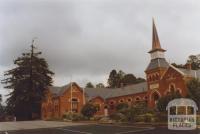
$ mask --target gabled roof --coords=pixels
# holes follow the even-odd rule
[[[194,70],[188,69],[178,68],[170,64],[169,67],[170,69],[170,67],[180,73],[181,75],[186,76],[197,78],[200,78],[200,70]],[[165,74],[167,72],[166,70]],[[164,73],[163,77],[165,75]]]
[[[68,84],[60,87],[56,86],[52,86],[48,87],[51,93],[55,96],[59,96],[63,95],[63,93],[67,90],[71,88],[71,85],[77,85],[78,86],[75,82],[71,82]]]
[[[128,95],[140,93],[143,93],[147,91],[147,82],[143,82],[141,83],[140,83],[132,85],[127,86],[120,88],[86,88],[84,89],[89,99],[96,98],[94,97],[99,96],[103,98],[104,99],[116,97]]]
[[[183,74],[188,76],[196,78],[200,78],[200,70],[192,70],[188,69],[178,68],[182,73],[183,71]]]
[[[146,71],[149,70],[155,69],[160,67],[161,68],[168,68],[169,66],[168,62],[164,59],[166,58],[155,58],[157,59],[152,59],[147,68]]]

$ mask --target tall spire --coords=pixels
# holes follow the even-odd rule
[[[162,49],[160,43],[157,31],[154,20],[153,18],[153,24],[152,29],[153,27],[152,38],[152,50],[149,51],[149,53],[151,53],[157,51],[163,51],[163,52],[167,50]]]

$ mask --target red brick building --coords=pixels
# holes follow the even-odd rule
[[[145,71],[146,75],[146,81],[138,84],[126,86],[121,88],[90,88],[82,89],[74,82],[62,87],[49,87],[49,91],[46,99],[42,104],[42,119],[46,119],[56,117],[62,117],[63,114],[68,111],[79,112],[85,103],[89,101],[97,106],[98,110],[97,115],[106,115],[111,113],[115,111],[115,106],[120,103],[128,103],[129,105],[133,105],[139,101],[143,101],[147,102],[147,103],[150,108],[154,108],[159,98],[165,95],[170,92],[179,92],[184,97],[187,93],[186,85],[187,81],[194,77],[200,77],[200,70],[191,70],[191,66],[189,64],[187,69],[183,69],[177,68],[169,64],[166,60],[164,54],[166,50],[161,47],[159,39],[156,28],[154,22],[153,23],[152,48],[149,52],[151,56],[151,60]]]
[[[46,95],[46,98],[42,103],[41,113],[42,119],[60,118],[64,115],[63,114],[70,111],[80,113],[81,109],[85,103],[83,94],[83,90],[74,82],[61,87],[49,87],[48,92]]]

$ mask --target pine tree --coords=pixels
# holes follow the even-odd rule
[[[9,95],[9,97],[7,101],[7,110],[10,114],[14,114],[17,118],[19,120],[28,120],[32,119],[32,117],[33,113],[34,113],[39,116],[40,114],[41,105],[41,101],[44,99],[46,90],[49,85],[50,87],[53,81],[52,78],[53,72],[48,69],[48,65],[45,59],[39,56],[43,53],[39,52],[35,52],[34,41],[33,39],[31,47],[31,51],[27,53],[24,53],[14,61],[15,68],[12,69],[5,72],[4,75],[6,78],[1,82],[6,85],[5,88],[10,89],[12,89],[12,91]]]

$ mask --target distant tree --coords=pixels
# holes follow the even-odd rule
[[[147,81],[143,78],[139,78],[141,77],[137,78],[136,83],[139,83]]]
[[[178,92],[171,92],[166,95],[162,97],[158,100],[157,107],[158,111],[163,112],[167,111],[166,110],[166,108],[169,102],[174,99],[179,98],[181,98],[181,94]]]
[[[45,59],[40,57],[41,53],[42,52],[35,52],[35,48],[33,44],[32,43],[30,52],[26,53],[24,53],[14,61],[15,68],[14,68],[4,73],[5,79],[1,82],[6,85],[5,88],[10,89],[13,91],[9,94],[9,98],[7,100],[7,108],[6,108],[10,114],[14,114],[17,118],[17,120],[28,120],[32,119],[32,114],[34,113],[39,115],[37,116],[40,116],[41,102],[45,97],[46,90],[52,83],[52,77],[51,77],[54,73],[48,69],[48,65]]]
[[[90,82],[88,82],[85,87],[86,88],[94,88],[94,85]]]
[[[108,84],[109,86],[107,87],[112,88],[117,88],[128,85],[135,84],[142,82],[146,81],[145,80],[145,79],[138,77],[140,78],[136,78],[133,74],[128,74],[124,73],[121,69],[118,73],[116,70],[112,70],[110,73],[108,80]]]
[[[96,88],[104,88],[105,87],[103,83],[98,83],[96,86]]]
[[[116,70],[112,70],[109,75],[108,82],[108,84],[110,88],[116,88],[117,86],[117,71]]]
[[[200,69],[200,56],[198,55],[190,55],[188,58],[187,63],[191,64],[191,68],[194,70],[196,70]]]
[[[122,78],[121,83],[123,83],[124,87],[126,85],[135,84],[137,79],[133,74],[127,74]]]
[[[186,69],[186,66],[182,64],[180,64],[172,63],[173,66],[177,68],[181,68]]]
[[[93,117],[96,112],[97,112],[97,107],[90,103],[86,103],[88,104],[85,104],[81,110],[81,112],[84,116],[89,118]]]
[[[112,70],[110,73],[108,80],[108,84],[110,88],[116,88],[121,87],[121,82],[125,74],[122,70],[119,70],[119,72],[115,71],[117,70]]]
[[[199,79],[195,79],[195,78],[191,80],[187,83],[188,97],[190,98],[196,102],[199,108],[200,108],[200,80]]]
[[[200,69],[200,55],[190,55],[188,58],[186,63],[184,64],[180,64],[172,63],[172,65],[178,68],[188,69],[187,68],[187,64],[191,64],[191,69],[196,70]]]

